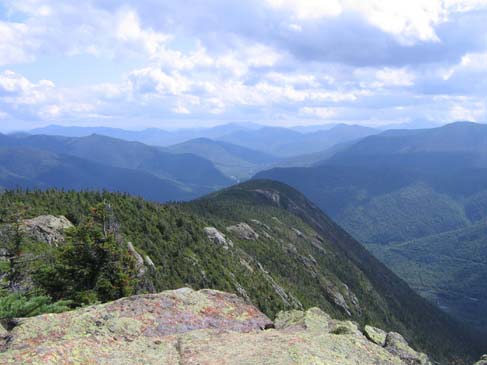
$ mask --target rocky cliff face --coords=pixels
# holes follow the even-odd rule
[[[49,314],[36,317],[17,320],[10,329],[0,332],[1,344],[0,363],[7,364],[199,364],[328,364],[332,365],[349,364],[395,364],[399,365],[430,364],[426,356],[411,349],[399,334],[389,333],[368,326],[365,336],[352,321],[336,321],[319,309],[313,308],[306,311],[294,310],[280,313],[274,323],[258,310],[235,295],[213,290],[195,290],[185,288],[177,290],[125,298],[110,303],[88,307],[60,314]]]

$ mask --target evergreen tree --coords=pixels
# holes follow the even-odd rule
[[[59,301],[53,303],[50,297],[46,296],[37,296],[29,297],[16,293],[12,293],[4,296],[0,296],[0,320],[6,320],[14,318],[27,317],[34,316],[45,313],[57,313],[69,310],[70,301]]]
[[[3,209],[0,213],[0,219],[3,224],[0,230],[0,260],[4,263],[0,267],[0,275],[3,279],[2,288],[7,289],[11,292],[21,292],[22,267],[26,259],[23,255],[23,250],[26,240],[24,233],[21,228],[22,220],[25,216],[28,209],[25,205],[16,203],[12,207]]]
[[[75,304],[87,304],[100,301],[104,302],[133,294],[137,284],[136,277],[137,271],[135,259],[131,256],[125,244],[119,236],[109,206],[105,203],[100,203],[92,209],[89,217],[68,233],[66,244],[61,247],[53,263],[42,267],[34,274],[34,279],[39,286],[55,299],[67,298],[73,300]]]

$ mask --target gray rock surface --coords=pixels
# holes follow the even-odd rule
[[[259,234],[250,226],[246,223],[242,222],[232,226],[227,227],[227,231],[232,233],[236,235],[238,238],[246,240],[256,240],[259,238]]]
[[[227,239],[224,234],[214,227],[206,227],[205,226],[204,231],[209,239],[214,243],[223,247],[226,249],[230,248],[228,247],[233,247],[233,243],[232,241]]]
[[[318,308],[314,308],[304,311],[296,310],[279,313],[274,323],[258,310],[235,295],[213,290],[195,291],[187,288],[155,294],[135,296],[59,314],[50,314],[18,320],[18,325],[9,331],[7,338],[0,347],[0,364],[107,364],[127,365],[131,364],[166,365],[179,364],[218,365],[316,365],[394,365],[423,364],[412,361],[411,357],[404,359],[367,339],[353,322],[335,320]],[[392,334],[387,344],[401,347],[400,355],[414,351],[408,347],[403,338]]]
[[[417,352],[410,347],[407,342],[401,334],[394,332],[389,332],[386,337],[385,349],[394,355],[400,358],[405,364],[410,365],[431,365],[431,363],[426,355],[422,353]]]
[[[43,215],[35,218],[23,220],[21,226],[24,231],[35,240],[42,242],[45,242],[51,245],[59,245],[65,241],[64,231],[69,228],[73,227],[73,224],[64,216]]]
[[[387,333],[381,329],[372,326],[366,325],[364,329],[364,333],[367,338],[371,341],[375,343],[380,346],[385,346],[386,341]]]

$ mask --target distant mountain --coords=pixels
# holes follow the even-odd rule
[[[464,213],[464,198],[486,191],[487,170],[482,167],[487,158],[487,126],[470,123],[456,123],[435,129],[392,131],[364,138],[340,151],[314,167],[306,168],[283,168],[264,171],[257,174],[258,178],[271,178],[288,183],[302,191],[362,241],[370,243],[384,243],[408,240],[467,226],[469,220]],[[408,229],[400,229],[401,225]]]
[[[287,149],[294,151],[299,151],[301,154],[319,152],[339,144],[357,140],[365,137],[379,133],[379,130],[367,127],[356,125],[351,125],[339,124],[328,130],[323,130],[311,133],[307,133],[301,141],[298,141],[290,145],[283,145],[281,148],[283,151]]]
[[[249,178],[259,171],[269,166],[278,160],[278,158],[269,154],[229,143],[220,141],[216,141],[206,138],[199,138],[168,147],[167,150],[176,153],[188,153],[202,157],[210,161],[222,172],[227,176],[239,180],[244,180]]]
[[[70,190],[104,190],[127,193],[137,195],[153,201],[187,200],[197,195],[190,191],[186,191],[181,187],[174,183],[144,172],[104,165],[72,156],[61,155],[41,150],[26,148],[0,148],[0,186],[4,189],[41,189],[54,188]]]
[[[218,140],[279,157],[287,157],[317,153],[321,152],[337,144],[347,142],[378,133],[379,130],[361,126],[341,124],[311,128],[292,128],[266,127],[250,123],[231,123],[209,128],[192,128],[169,131],[154,128],[138,131],[132,131],[114,128],[98,127],[66,127],[54,125],[29,131],[30,135],[41,135],[75,137],[88,137],[94,134],[130,141],[135,141],[154,146],[169,146],[200,138]]]
[[[288,144],[300,139],[303,135],[300,133],[286,128],[270,127],[265,127],[255,130],[238,131],[221,136],[216,139],[256,150],[259,150],[268,153],[282,156],[283,153],[279,154],[281,145]],[[292,155],[293,152],[286,153],[283,155]]]
[[[442,126],[446,124],[445,123],[437,122],[434,121],[417,119],[418,120],[414,120],[407,122],[395,124],[386,124],[376,128],[379,129],[384,130],[405,129],[426,129],[437,128]]]
[[[301,133],[290,129],[282,128],[274,128],[268,127],[250,131],[237,132],[218,138],[221,140],[254,149],[259,150],[282,157],[287,157],[320,152],[338,144],[354,140],[378,133],[380,132],[374,129],[355,125],[347,125],[341,124],[333,127],[328,130],[322,130],[310,133]]]
[[[318,152],[294,156],[289,157],[280,159],[278,162],[274,163],[271,167],[308,167],[320,165],[331,158],[339,152],[346,150],[349,147],[357,141],[355,140],[336,144],[322,151]]]
[[[4,140],[0,140],[0,145],[29,147],[64,155],[69,155],[110,166],[142,171],[152,174],[160,178],[169,180],[184,185],[196,194],[203,194],[224,186],[229,185],[232,181],[215,168],[211,162],[195,155],[185,154],[173,154],[156,147],[148,146],[138,142],[130,142],[99,135],[93,135],[81,138],[36,135],[24,137],[10,137],[4,136]]]
[[[79,174],[80,184],[86,188],[104,187],[110,190],[116,190],[120,187],[124,187],[120,191],[136,194],[138,182],[136,176],[140,173],[141,185],[141,194],[149,199],[174,200],[194,198],[231,184],[232,180],[226,177],[209,161],[196,155],[186,154],[176,154],[165,151],[158,147],[152,147],[136,142],[130,142],[103,136],[95,135],[82,138],[38,135],[30,136],[19,135],[13,136],[0,135],[0,148],[9,149],[11,153],[17,154],[21,149],[40,151],[38,156],[34,153],[22,154],[17,166],[9,166],[15,170],[6,171],[6,176],[10,176],[7,185],[12,187],[12,177],[17,176],[16,172],[20,169],[28,169],[32,166],[37,173],[36,164],[44,165],[56,161],[58,168],[54,170],[49,170],[49,180],[36,175],[28,177],[28,182],[23,180],[19,182],[18,186],[41,186],[46,187],[53,186],[57,187],[74,188],[75,178]],[[122,181],[97,179],[104,166],[106,171],[114,167],[113,176],[122,176],[120,169],[131,176]],[[161,188],[160,194],[146,194],[147,187],[143,183],[153,179],[154,189]],[[65,181],[58,162],[65,168],[69,167],[73,182]],[[92,178],[93,182],[86,185],[82,177],[90,174],[82,168],[87,168],[90,172],[97,171]],[[3,160],[0,169],[7,165],[9,160]],[[26,175],[18,174],[20,179],[24,179]],[[75,166],[79,167],[77,175]],[[44,155],[45,161],[39,157]],[[11,177],[9,171],[15,173]],[[163,184],[167,185],[164,189]]]
[[[301,133],[310,133],[320,131],[325,131],[330,129],[338,125],[337,123],[331,123],[329,124],[318,124],[314,125],[296,126],[289,128],[291,129]]]
[[[51,135],[73,137],[86,137],[95,134],[131,141],[137,141],[145,144],[157,146],[167,146],[179,143],[196,138],[216,138],[229,133],[244,130],[250,130],[262,127],[252,123],[231,123],[214,127],[204,128],[189,128],[169,131],[155,128],[152,128],[136,131],[105,127],[78,127],[76,126],[68,127],[53,125],[28,131],[32,135]]]
[[[386,251],[390,268],[396,270],[398,261],[405,264],[398,269],[408,282],[415,274],[415,269],[422,261],[430,275],[460,275],[455,266],[442,268],[426,259],[419,249],[408,249],[410,241],[427,243],[435,248],[427,252],[441,252],[445,232],[463,231],[487,219],[487,126],[473,123],[455,123],[434,129],[389,131],[362,139],[315,166],[304,168],[277,168],[257,173],[256,178],[267,178],[284,182],[298,189],[341,224],[351,234],[376,252]],[[445,282],[435,288],[435,298],[445,297],[455,291],[456,283],[451,286]],[[468,311],[468,306],[456,306],[450,301],[447,307],[450,313],[463,320],[467,317],[460,311]],[[478,281],[471,280],[472,285],[470,293],[487,293]],[[458,235],[452,234],[451,248],[455,239],[458,249],[463,244]],[[482,323],[483,329],[487,331],[487,316],[480,316],[478,325]],[[476,260],[475,254],[470,250],[472,263]],[[430,272],[427,267],[429,261],[432,265]],[[471,297],[482,298],[476,294]],[[410,266],[404,263],[409,260]]]
[[[410,160],[417,156],[432,158],[431,167],[445,156],[454,160],[456,166],[487,167],[487,125],[467,122],[458,122],[438,128],[419,130],[393,130],[363,139],[346,150],[338,154],[332,159],[333,163],[360,165],[381,165],[388,164],[392,167],[397,163]]]

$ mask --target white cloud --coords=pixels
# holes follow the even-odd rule
[[[464,103],[460,104],[456,104],[452,106],[449,110],[449,120],[456,121],[481,121],[481,119],[485,114],[485,110],[482,104],[478,103],[474,109],[466,107]]]
[[[409,44],[419,41],[439,41],[434,29],[435,25],[445,20],[448,13],[448,8],[442,0],[416,0],[402,1],[380,0],[296,0],[267,0],[268,4],[274,8],[287,10],[293,14],[297,20],[310,20],[341,15],[345,12],[357,12],[361,14],[372,24],[382,30],[397,36],[400,41]],[[300,29],[300,24],[291,23],[289,27]]]
[[[168,74],[159,69],[147,67],[143,69],[135,70],[128,76],[133,90],[138,93],[144,95],[157,95],[161,96],[168,95],[180,95],[189,90],[191,83],[189,80],[177,72],[172,74]]]
[[[279,9],[286,9],[292,12],[296,18],[301,20],[314,19],[329,16],[337,16],[344,10],[341,2],[337,0],[266,0],[271,7]]]
[[[193,0],[186,2],[160,2],[156,0],[127,0],[122,2],[95,0],[76,2],[65,0],[6,0],[7,14],[0,23],[0,106],[3,120],[39,119],[60,122],[71,120],[113,123],[112,120],[177,120],[190,117],[208,124],[217,120],[264,120],[274,122],[315,118],[361,121],[367,123],[413,119],[480,119],[481,99],[487,90],[487,55],[479,48],[482,42],[481,16],[487,9],[487,0],[411,0],[407,1],[377,0],[276,0],[235,2],[230,10],[225,2],[216,0],[203,3]],[[88,70],[94,81],[88,82],[79,77],[55,78],[56,84],[48,80],[46,65],[52,59],[70,67],[64,73],[81,68]],[[100,60],[99,64],[89,62],[93,58]]]
[[[32,53],[38,46],[37,42],[33,39],[30,39],[31,31],[27,25],[19,23],[15,23],[0,21],[0,66],[31,61],[35,58]]]
[[[310,115],[318,117],[322,119],[329,119],[337,114],[337,111],[333,109],[329,108],[319,107],[304,107],[300,109],[300,113],[308,115]]]
[[[391,86],[412,86],[414,83],[415,75],[409,71],[403,68],[399,69],[384,68],[376,72],[377,83],[374,85],[380,87]]]
[[[122,8],[117,14],[117,18],[115,28],[115,35],[119,40],[130,43],[136,46],[141,45],[145,48],[149,55],[154,56],[163,48],[165,42],[169,40],[170,36],[153,30],[149,28],[147,29],[142,28],[138,14],[132,9]]]
[[[0,74],[0,98],[10,100],[15,104],[38,104],[48,99],[50,94],[55,86],[53,82],[49,80],[41,80],[37,83],[33,83],[24,77],[12,71],[7,70]]]

